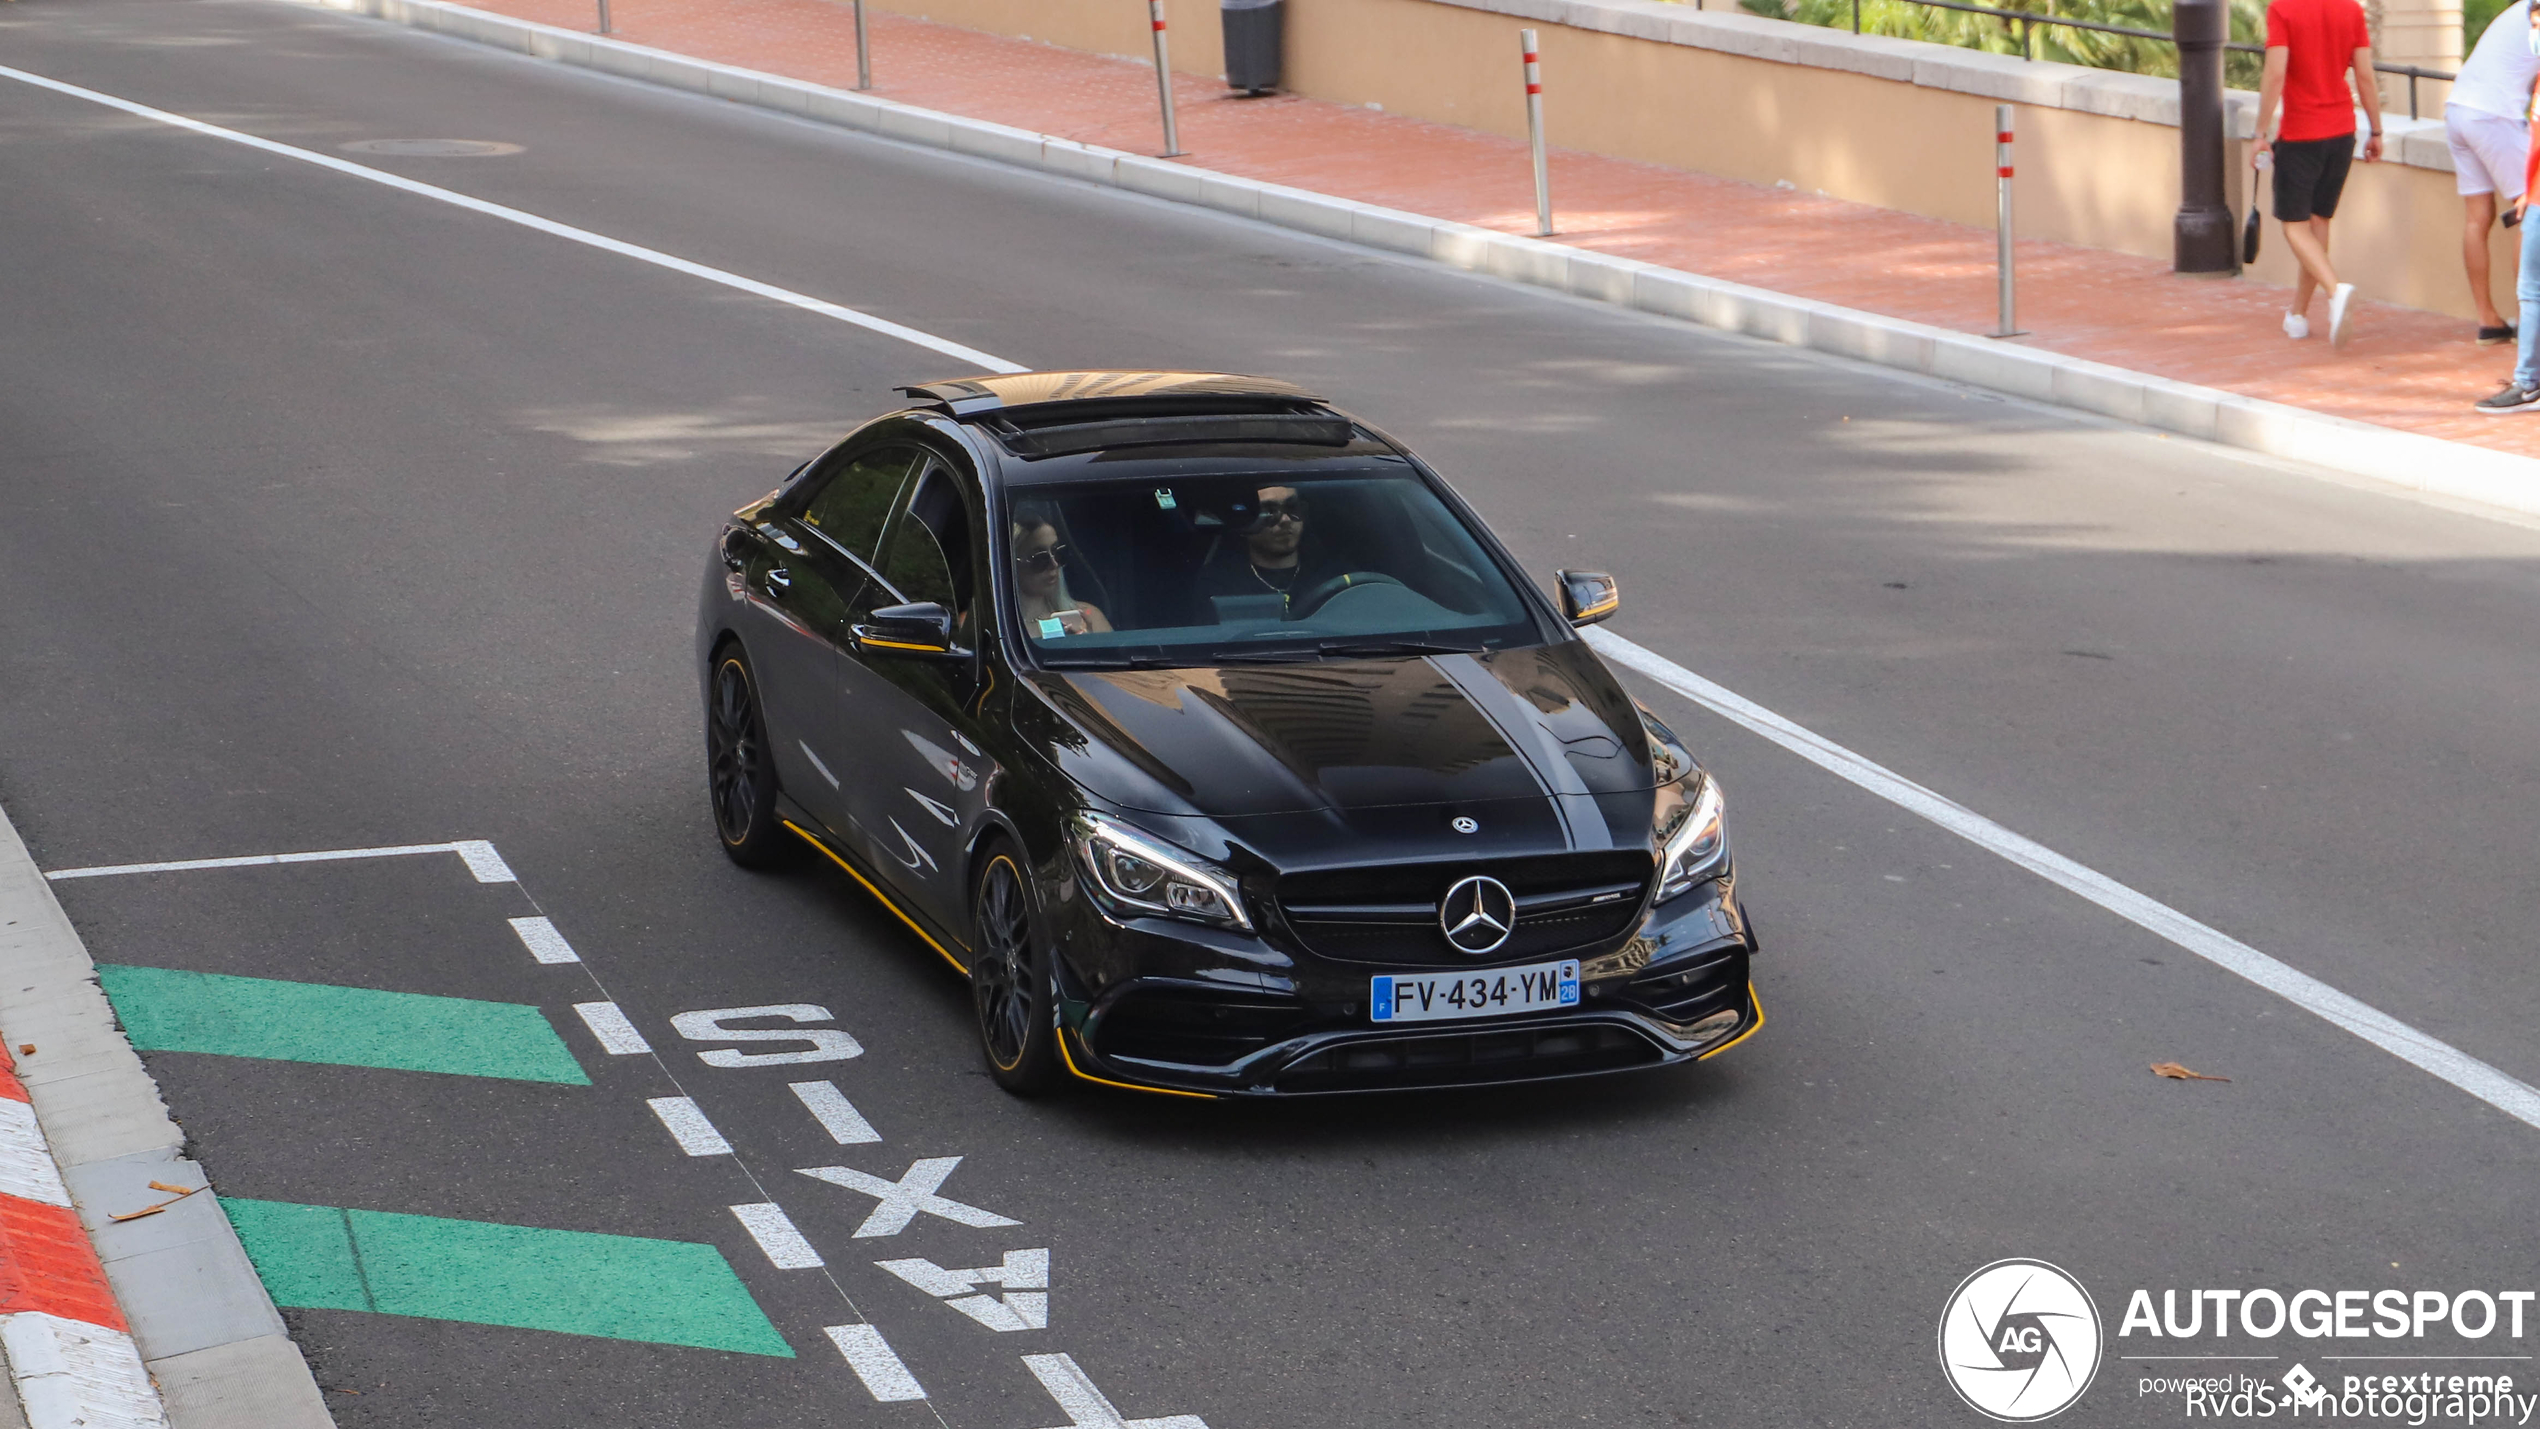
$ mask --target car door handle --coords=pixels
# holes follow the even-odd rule
[[[790,592],[791,583],[790,572],[784,568],[778,567],[767,570],[763,577],[763,581],[771,592],[776,593]]]

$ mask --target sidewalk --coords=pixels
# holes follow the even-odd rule
[[[2527,456],[2540,456],[2540,426],[2478,416],[2468,408],[2511,372],[2512,349],[2475,347],[2465,321],[2390,305],[2366,303],[2357,338],[2342,351],[2326,344],[2326,300],[2313,301],[2314,339],[2291,343],[2278,328],[2287,290],[2257,283],[2178,278],[2161,262],[2055,243],[2020,244],[2021,318],[2031,346],[2246,396]],[[1992,231],[1629,161],[1555,151],[1551,171],[1561,243],[1978,335],[1996,319]],[[1297,97],[1239,98],[1213,81],[1176,77],[1184,163],[1516,234],[1532,234],[1533,203],[1527,150],[1516,140]],[[1150,66],[870,11],[876,96],[1137,153],[1161,150],[1153,72]],[[840,88],[854,86],[852,12],[836,0],[612,0],[613,35],[630,42]],[[469,0],[476,8],[588,33],[595,25],[593,0]],[[1213,23],[1211,9],[1188,6],[1192,23]]]

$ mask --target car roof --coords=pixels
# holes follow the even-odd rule
[[[959,419],[992,412],[1011,415],[1024,410],[1078,403],[1157,402],[1190,411],[1248,412],[1269,405],[1292,411],[1299,404],[1320,404],[1324,399],[1293,384],[1275,379],[1223,373],[1117,370],[1037,372],[975,376],[900,387],[902,393]]]

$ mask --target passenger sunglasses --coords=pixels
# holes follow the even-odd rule
[[[1062,564],[1061,552],[1067,547],[1062,543],[1015,557],[1015,564],[1024,571],[1036,574],[1044,574],[1059,570]]]

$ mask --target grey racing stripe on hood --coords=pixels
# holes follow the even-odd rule
[[[1427,656],[1428,663],[1455,686],[1524,761],[1558,814],[1571,850],[1606,850],[1614,847],[1610,828],[1587,785],[1565,756],[1564,744],[1545,724],[1536,708],[1501,682],[1471,654]]]

